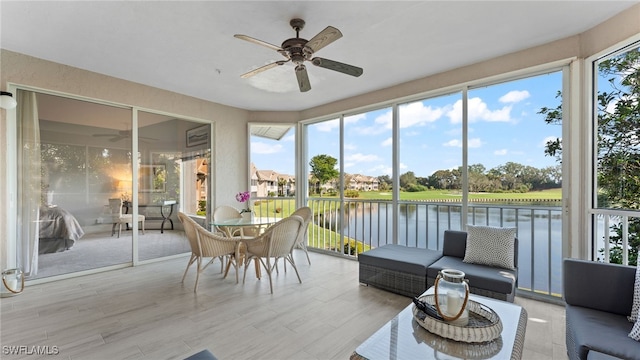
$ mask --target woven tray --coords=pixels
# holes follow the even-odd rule
[[[488,307],[472,300],[468,300],[467,307],[469,314],[469,322],[467,326],[457,326],[432,317],[413,306],[413,316],[417,323],[425,329],[430,332],[445,338],[468,343],[479,343],[492,341],[499,337],[503,328],[502,323],[497,313]],[[419,299],[429,304],[435,305],[435,295],[423,295]]]

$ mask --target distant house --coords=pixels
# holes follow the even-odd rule
[[[271,195],[280,196],[292,196],[295,192],[295,176],[291,175],[283,174],[278,173],[272,170],[258,170],[255,164],[251,163],[251,193],[252,197],[267,197]]]
[[[251,163],[251,193],[252,197],[285,196],[294,196],[296,188],[295,176],[286,174],[281,174],[271,170],[258,170],[255,164]],[[379,191],[379,181],[377,177],[358,174],[345,174],[345,189],[363,191]],[[323,192],[338,190],[339,184],[339,179],[337,178],[329,181],[321,186]],[[309,174],[307,181],[312,181],[312,175]]]
[[[351,190],[366,191],[378,191],[379,187],[379,181],[377,177],[370,176],[358,174],[345,174],[345,184],[346,188]]]
[[[349,190],[366,191],[379,191],[379,186],[380,182],[377,177],[358,174],[351,174],[345,173],[344,179],[344,183],[345,189]],[[334,190],[332,191],[336,191],[339,187],[339,178],[330,180],[321,186],[323,192]],[[312,181],[312,176],[313,175],[309,174],[308,181]]]

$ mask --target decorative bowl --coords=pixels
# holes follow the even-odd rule
[[[469,314],[469,323],[465,326],[459,326],[430,316],[418,309],[413,304],[413,316],[417,323],[425,329],[430,332],[445,338],[468,343],[476,343],[489,342],[494,340],[500,336],[503,328],[501,320],[495,311],[484,305],[472,300],[468,300],[467,307]],[[420,300],[435,306],[435,295],[424,295],[419,297]]]

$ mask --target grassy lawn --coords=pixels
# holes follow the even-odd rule
[[[561,200],[562,193],[560,188],[541,191],[522,193],[469,193],[469,199],[496,199],[508,201],[511,200]],[[446,201],[454,199],[461,199],[462,193],[458,191],[436,190],[429,190],[421,192],[400,192],[400,200],[424,200],[435,201],[442,200]],[[391,200],[392,192],[359,192],[359,199],[365,199],[369,200],[376,199]]]

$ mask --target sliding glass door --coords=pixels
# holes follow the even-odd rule
[[[123,106],[77,99],[41,92],[19,90],[17,94],[18,108],[18,180],[19,202],[17,251],[19,255],[19,265],[24,269],[28,279],[37,279],[125,266],[148,260],[187,253],[190,249],[176,214],[181,210],[195,217],[206,219],[211,179],[209,169],[212,125]]]
[[[38,252],[29,259],[33,261],[29,278],[40,278],[130,263],[133,261],[132,232],[127,230],[126,224],[114,224],[113,213],[118,207],[110,206],[110,199],[124,199],[132,197],[132,167],[133,163],[131,133],[132,109],[80,100],[36,92],[37,110],[37,122],[33,123],[35,133],[39,134],[39,142],[31,142],[30,147],[39,148],[41,159],[39,168],[34,167],[32,175],[39,178],[41,194],[38,205],[37,232],[32,240]],[[23,197],[19,208],[27,208],[37,205]],[[19,119],[19,127],[28,126],[26,119]],[[27,144],[24,136],[19,143],[23,149]],[[27,181],[24,175],[18,182],[25,185]]]

